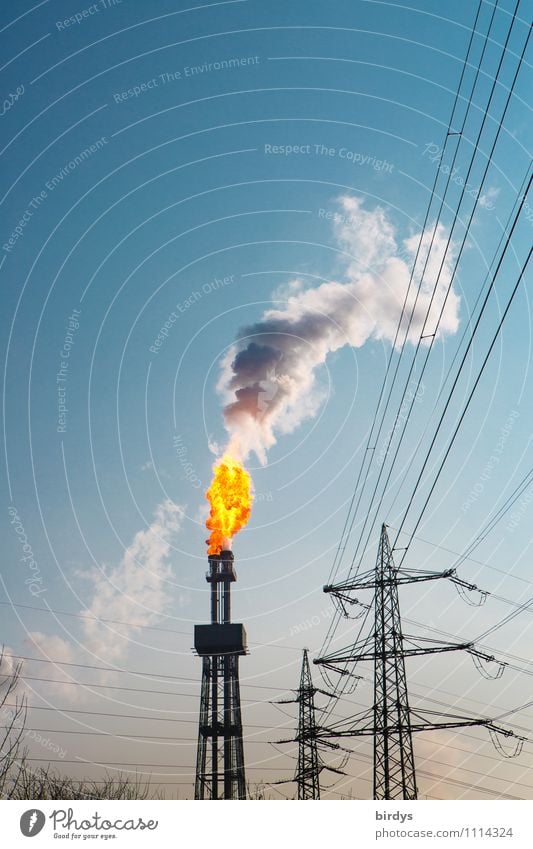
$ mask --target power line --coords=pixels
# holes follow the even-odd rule
[[[508,235],[510,227],[515,216],[515,210],[524,194],[525,193],[529,170],[528,168],[522,180],[515,203],[510,212],[505,225],[502,229],[502,233],[492,259],[487,269],[487,271],[471,311],[469,321],[465,326],[450,365],[443,381],[432,411],[435,411],[451,375],[462,345],[465,339],[468,329],[472,327],[472,318],[476,312],[478,306],[490,278],[491,270]],[[414,451],[405,472],[404,477],[407,477],[416,459],[418,451],[429,428],[430,419],[429,419]],[[391,504],[390,511],[394,507],[400,491],[399,489]]]
[[[372,509],[377,490],[384,466],[382,465],[378,478],[370,503],[367,513],[359,538],[353,559],[352,560],[352,568],[353,568],[359,547],[362,540],[365,528]],[[458,263],[465,244],[468,231],[477,203],[477,198],[466,229],[466,230],[456,264],[453,272],[451,276],[448,288],[448,293],[442,307],[437,326],[440,322],[446,301],[456,272]],[[496,85],[508,42],[516,15],[516,11],[518,7],[519,0],[518,0],[513,17],[513,20],[509,28],[506,41],[502,53],[489,98],[488,104],[490,105]],[[514,80],[513,85],[510,90],[509,94],[499,127],[493,143],[491,154],[487,161],[487,165],[483,176],[482,185],[484,181],[490,164],[490,160],[496,144],[507,108],[509,102],[514,88]],[[413,367],[419,349],[423,334],[431,307],[431,303],[426,316],[423,330],[417,346],[403,393],[398,410],[400,411]],[[398,453],[401,442],[413,407],[414,399],[416,397],[416,393],[414,393],[410,409],[404,425],[398,446],[387,478],[387,483],[390,478]],[[338,625],[339,616],[336,616],[329,627],[328,632],[324,641],[322,651],[324,651],[331,642],[332,638]],[[434,291],[435,292],[440,277],[451,239],[458,215],[458,211],[457,210],[448,239],[446,250],[443,257]],[[482,122],[475,148],[477,149],[488,112],[488,106]],[[435,234],[444,200],[449,184],[449,178],[448,180],[445,189],[438,217],[435,226],[434,234]],[[430,352],[432,348],[436,334],[436,330],[435,329],[426,357],[423,368],[426,366]],[[464,194],[468,177],[468,175],[460,195],[459,206],[461,204]],[[469,176],[475,157],[475,151],[468,170],[468,174]],[[387,453],[394,430],[393,427],[387,448]],[[355,514],[354,514],[350,528],[350,533],[355,521]],[[475,83],[470,96],[469,105],[470,107],[472,93],[475,87]],[[481,65],[483,55],[483,53],[478,67],[478,72]],[[424,272],[429,256],[429,250],[426,259],[426,264],[424,267]],[[418,389],[422,377],[420,376],[417,389]],[[447,177],[450,178],[451,174],[451,168]],[[468,113],[468,107],[465,117],[465,123]],[[422,285],[423,274],[419,285]],[[384,420],[385,410],[382,419],[382,425]],[[433,292],[431,302],[432,304],[434,294]],[[383,494],[381,497],[380,505],[383,499]],[[371,532],[370,528],[368,538],[369,538]],[[487,33],[490,31],[490,24]],[[398,418],[399,413],[398,411],[396,419]],[[413,308],[412,314],[414,314],[414,306]],[[379,504],[377,509],[379,510]],[[344,549],[346,546],[345,542]]]
[[[398,442],[375,514],[374,521],[370,525],[367,537],[356,572],[360,566],[363,555],[371,535],[372,529],[388,486],[411,414],[429,356],[433,346],[444,310],[455,277],[477,201],[474,205],[448,286],[439,317],[433,334],[425,334],[426,327],[432,308],[434,299],[452,239],[456,224],[459,219],[459,212],[466,190],[494,92],[513,23],[511,23],[493,83],[486,108],[474,147],[474,151],[469,165],[448,237],[425,317],[423,325],[411,362],[394,422],[388,439],[383,462],[380,469],[351,563],[350,575],[352,572],[385,467],[385,460],[388,455],[419,351],[423,340],[427,338],[431,339],[413,397]],[[407,344],[408,336],[427,269],[451,180],[458,151],[460,146],[474,93],[477,83],[497,5],[495,3],[492,13],[483,49],[477,69],[461,131],[457,134],[459,139],[448,174],[432,233],[431,240],[424,261],[416,297],[412,307],[408,325],[400,354],[400,359]],[[488,169],[488,164],[482,184]]]
[[[491,634],[518,616],[522,612],[527,609],[531,610],[533,603],[533,597],[517,607],[517,609],[511,612],[501,620],[483,632],[480,636],[480,640]]]
[[[85,766],[110,766],[133,767],[137,768],[141,767],[156,768],[173,768],[175,764],[145,763],[114,761],[115,762],[96,761],[88,761],[81,758],[73,759],[29,757],[23,756],[20,760],[31,762],[62,763],[67,763]],[[265,771],[288,771],[292,769],[291,767],[267,767],[260,765],[256,766],[252,765],[246,768]],[[193,777],[194,773],[169,773],[169,775],[175,774],[184,777]],[[183,769],[193,769],[194,765],[183,765]]]
[[[176,680],[189,683],[198,684],[197,679],[163,673],[124,669],[117,667],[109,667],[59,660],[54,660],[47,658],[40,658],[28,656],[24,656],[8,653],[4,653],[4,657],[8,657],[29,662],[50,663],[55,665],[82,668],[114,673],[134,675],[141,677],[153,677],[161,679]],[[287,688],[244,683],[243,686],[257,688],[257,689],[282,690],[286,692]]]
[[[429,492],[413,530],[414,535],[419,526],[428,503],[432,495],[449,454],[484,371],[502,327],[520,284],[530,259],[533,249],[531,248],[525,261],[498,325],[475,381],[454,431]],[[447,401],[436,432],[425,459],[401,522],[398,533],[402,530],[404,523],[414,499],[417,489],[426,466],[437,435],[447,410],[451,395]],[[399,567],[400,569],[410,544],[409,541],[400,561]],[[524,196],[520,209],[525,200]],[[456,380],[451,391],[455,388]],[[497,274],[500,265],[498,263]]]
[[[191,698],[198,699],[197,694],[171,691],[161,691],[148,688],[135,688],[105,684],[56,679],[51,679],[31,676],[19,675],[20,680],[26,680],[39,681],[52,684],[56,684],[70,686],[80,686],[90,690],[91,688],[100,689],[108,689],[157,695],[176,696],[182,698]],[[285,688],[271,687],[264,687],[260,685],[248,685],[246,686],[257,687],[261,689],[273,689],[285,691]],[[242,699],[243,702],[260,703],[255,699]]]
[[[405,419],[379,502],[375,510],[374,523],[384,498],[408,424],[410,417],[437,334],[451,288],[465,247],[479,199],[478,195],[471,210],[452,273],[434,331],[430,336],[430,342],[418,377],[416,389],[413,393],[408,413]],[[459,210],[464,196],[475,157],[474,152],[465,180],[447,242],[447,246],[442,258],[427,314],[406,381],[387,448],[387,452],[394,434],[421,342],[425,337],[424,333],[436,290],[439,282],[456,224],[459,219]],[[469,349],[475,335],[515,226],[525,201],[524,195],[491,283],[458,371],[443,412],[445,414],[462,370]],[[497,129],[481,180],[481,187],[483,187],[501,131],[506,113],[511,100],[518,75],[529,41],[529,31],[515,73]],[[520,0],[517,1],[513,22],[509,29],[491,91],[487,107],[475,145],[477,150],[498,79]],[[352,562],[353,567],[370,513],[372,509],[374,499],[384,466],[382,465]],[[359,561],[360,565],[372,532],[373,522],[369,528],[365,544]]]
[[[451,554],[461,559],[461,563],[467,561],[471,562],[502,574],[507,577],[527,584],[533,586],[533,581],[498,568],[483,561],[478,560],[424,538],[413,534],[412,537],[416,540]],[[402,534],[411,535],[409,531],[403,530]],[[388,526],[394,531],[399,530],[392,526]],[[456,567],[459,563],[454,563],[453,566]]]
[[[114,620],[102,618],[94,616],[88,616],[82,613],[76,613],[69,611],[59,610],[49,607],[41,607],[13,601],[0,601],[0,605],[29,609],[31,610],[76,618],[83,620],[87,620],[120,625],[140,629],[148,629],[170,634],[176,634],[191,637],[192,633],[189,631],[184,631],[143,624],[135,623],[122,620]],[[301,651],[300,647],[287,644],[280,644],[275,642],[269,643],[265,643],[250,641],[249,645],[271,648],[278,648]]]
[[[441,170],[437,169],[423,223],[405,297],[386,368],[374,414],[372,425],[369,434],[367,444],[359,471],[338,547],[330,572],[328,584],[334,580],[346,549],[369,472],[371,463],[370,459],[366,472],[359,498],[348,529],[350,519],[357,491],[367,456],[372,456],[376,446],[371,447],[374,430],[386,385],[390,369],[410,292],[415,270],[423,240]],[[479,17],[482,4],[480,0],[476,14],[465,56],[442,148],[445,152],[451,133],[453,120]],[[377,444],[390,399],[392,388],[396,379],[400,361],[403,354],[407,333],[406,333],[389,392],[378,433],[373,441]],[[473,88],[468,99],[467,112],[471,102]]]

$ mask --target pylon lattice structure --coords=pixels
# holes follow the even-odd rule
[[[360,604],[351,594],[353,590],[374,589],[374,626],[369,636],[357,641],[354,645],[318,659],[313,662],[345,675],[352,674],[354,665],[361,661],[374,661],[374,705],[354,728],[349,718],[326,728],[317,728],[317,738],[371,736],[374,740],[373,795],[376,800],[417,799],[417,790],[413,741],[413,732],[474,726],[485,726],[493,736],[515,737],[519,742],[515,754],[521,750],[522,738],[486,719],[440,715],[442,721],[433,721],[436,711],[411,710],[409,703],[405,663],[406,658],[445,652],[464,650],[472,656],[479,671],[487,677],[499,678],[505,666],[497,662],[494,657],[479,652],[472,643],[446,643],[419,637],[404,635],[401,621],[398,586],[446,578],[453,582],[463,595],[468,591],[481,593],[476,586],[462,581],[453,569],[436,572],[396,569],[385,525],[383,524],[375,570],[337,584],[324,587],[324,591],[333,595],[343,613],[350,604]],[[496,662],[496,672],[492,675],[486,666]],[[430,713],[431,719],[424,715]]]
[[[298,799],[320,799],[320,794],[319,773],[320,773],[318,752],[316,736],[316,723],[314,697],[316,691],[313,687],[307,649],[304,649],[300,682],[298,694],[299,710],[298,741],[298,761],[296,778],[298,786]]]
[[[375,734],[374,757],[374,798],[379,799],[398,798],[417,799],[412,733],[411,729],[401,621],[397,583],[393,579],[394,565],[386,530],[382,530],[376,568],[374,647],[376,659],[374,681],[374,716]]]
[[[246,634],[242,624],[231,623],[231,584],[236,580],[233,552],[226,550],[217,555],[209,557],[209,570],[206,577],[211,586],[211,625],[195,625],[195,649],[202,658],[202,679],[195,790],[195,799],[246,799],[245,773],[238,665],[239,656],[246,654]]]
[[[295,703],[299,705],[298,728],[296,736],[293,740],[277,741],[281,743],[298,742],[298,758],[296,771],[292,781],[297,783],[299,800],[315,800],[320,799],[320,774],[325,769],[343,775],[342,771],[326,764],[322,761],[318,749],[315,697],[317,692],[327,696],[332,696],[332,694],[315,687],[312,680],[311,671],[308,656],[308,649],[303,649],[303,655],[300,682],[295,699],[285,700],[279,700],[276,704],[290,704]],[[339,749],[340,747],[323,740],[321,744],[333,749]],[[287,783],[285,780],[276,783]]]

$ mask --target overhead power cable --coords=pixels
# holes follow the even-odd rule
[[[394,436],[420,347],[425,337],[430,339],[411,399],[408,411],[405,417],[388,473],[364,544],[359,561],[359,568],[386,493],[407,428],[444,312],[460,261],[470,233],[470,229],[479,201],[479,193],[471,209],[443,301],[433,333],[426,333],[427,323],[452,239],[459,216],[459,211],[464,197],[475,158],[475,152],[479,147],[483,131],[511,34],[520,0],[518,0],[512,22],[507,35],[489,97],[487,109],[483,118],[475,145],[475,150],[468,169],[440,265],[423,326],[408,373],[386,449],[386,457]],[[480,183],[480,192],[484,185],[502,129],[507,111],[513,95],[516,82],[528,46],[531,31],[529,31],[520,56],[492,145],[486,163]],[[372,512],[375,499],[385,464],[381,466],[352,561],[350,575],[354,567],[368,521]],[[525,201],[525,194],[514,220],[513,230]],[[472,339],[488,299],[486,295],[482,310],[470,339]],[[501,260],[509,243],[509,236],[497,268],[501,266]],[[454,382],[454,389],[464,361],[464,358]],[[529,177],[528,190],[531,181]],[[493,287],[491,283],[489,294]]]
[[[352,570],[360,546],[369,517],[373,507],[374,501],[382,474],[385,467],[386,466],[382,465],[378,478],[362,528],[352,561]],[[453,280],[462,251],[466,242],[469,227],[472,220],[476,205],[475,203],[470,218],[470,219],[467,225],[461,249],[453,273],[452,273],[445,300],[443,304],[439,318],[439,324],[443,313],[446,302]],[[489,104],[491,103],[493,94],[498,81],[498,77],[505,54],[505,52],[514,21],[514,17],[508,32],[506,43],[505,43],[493,84],[489,98]],[[322,651],[326,650],[330,644],[338,624],[340,616],[336,615],[331,622],[323,644]],[[403,395],[398,408],[398,412],[396,417],[397,419],[405,396],[406,389],[409,384],[410,377],[412,370],[421,341],[420,339],[416,349],[411,368],[404,389]],[[496,145],[501,127],[501,122],[493,143],[492,151],[487,160],[487,163],[483,177],[482,185],[484,181],[490,164],[492,153]],[[453,232],[450,232],[446,249],[442,261],[434,291],[435,292],[442,270]],[[405,422],[400,440],[400,445],[408,422],[414,401],[414,397],[416,397],[416,393],[413,393],[413,400],[407,417]],[[352,517],[350,528],[348,533],[350,534],[354,524],[357,510],[362,496],[362,490],[361,490],[355,513]],[[487,111],[484,117],[475,147],[477,149],[488,112],[488,106]],[[502,118],[502,123],[506,112],[508,104],[510,100],[514,86],[514,81],[510,90],[504,110]],[[432,334],[432,339],[428,351],[424,365],[424,369],[436,335],[436,329],[434,334]],[[388,475],[387,481],[389,481],[399,449],[399,445],[398,445],[395,456]],[[422,338],[431,307],[431,303],[427,313],[421,337]],[[347,542],[346,535],[343,541],[341,537],[342,550],[345,550]],[[475,158],[475,151],[470,164],[468,173],[469,175]],[[448,180],[441,204],[441,210],[449,182]],[[466,180],[465,182],[459,203],[461,203],[464,193],[466,185]],[[392,428],[388,447],[390,447],[390,441],[394,432],[395,428]],[[457,212],[451,230],[455,227],[458,213]],[[436,218],[434,234],[435,234],[438,223],[439,217]],[[335,570],[331,571],[338,571],[339,563],[337,562]],[[368,537],[369,539],[372,529],[372,525],[369,531]],[[420,375],[418,386],[420,385],[421,376]],[[383,498],[383,494],[379,503],[381,504]],[[426,266],[429,253],[428,251],[428,256],[426,256]],[[448,176],[449,178],[451,174],[451,168]],[[422,279],[420,280],[420,287],[422,283]],[[382,424],[384,420],[384,415],[382,418]],[[518,4],[515,9],[515,15]],[[394,350],[394,348],[391,352],[391,356]],[[414,306],[413,308],[412,315],[414,311]],[[377,509],[379,510],[379,504]],[[386,489],[385,485],[384,492]],[[404,339],[405,344],[406,339]]]

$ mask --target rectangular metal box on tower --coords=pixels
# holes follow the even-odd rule
[[[247,647],[245,626],[237,623],[215,624],[194,625],[194,639],[195,649],[199,656],[209,656],[229,654],[246,654]]]

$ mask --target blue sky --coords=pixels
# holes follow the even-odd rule
[[[2,10],[3,67],[2,300],[5,417],[3,469],[2,641],[20,655],[142,670],[187,678],[187,699],[135,694],[126,711],[118,691],[87,692],[83,687],[31,684],[33,704],[128,713],[179,710],[187,743],[179,766],[193,765],[200,662],[191,655],[192,624],[207,619],[204,496],[214,458],[209,446],[225,440],[221,399],[216,389],[222,358],[243,327],[258,322],[266,310],[283,307],[291,280],[311,289],[326,281],[350,282],[351,246],[368,245],[376,209],[382,211],[399,252],[421,230],[478,4],[440,3],[322,2],[135,3],[126,1],[109,6],[52,2],[19,5],[21,18]],[[235,616],[246,623],[252,652],[241,664],[244,684],[272,688],[296,686],[302,646],[319,651],[331,613],[322,589],[332,564],[390,352],[390,339],[370,337],[364,345],[339,347],[316,370],[324,398],[316,414],[276,440],[264,465],[249,457],[257,496],[249,526],[236,540]],[[518,294],[417,535],[408,555],[411,568],[449,566],[462,550],[531,466],[530,306],[525,285]],[[365,563],[372,566],[382,520],[397,528],[415,479],[416,463],[405,473],[420,435],[434,426],[433,406],[529,164],[531,129],[526,99],[531,67],[522,66],[485,182],[480,183],[527,29],[520,19],[515,26],[468,183],[481,194],[453,285],[459,298],[459,330],[436,340],[391,487],[373,529]],[[530,502],[525,499],[514,528],[506,517],[461,569],[463,577],[518,603],[530,593]],[[502,0],[495,15],[441,219],[449,233],[515,3]],[[437,459],[457,419],[531,240],[531,216],[523,214],[437,447]],[[405,615],[447,632],[475,637],[512,608],[491,598],[482,609],[465,608],[450,587],[437,586],[427,596],[406,590]],[[471,686],[470,660],[413,667],[413,687],[447,690],[436,697],[452,702]],[[462,707],[467,711],[507,709],[519,703],[528,679],[508,669],[507,686],[481,680]],[[255,781],[290,772],[292,762],[250,737],[249,763],[269,760],[249,773]],[[491,647],[527,657],[528,611],[492,636]],[[242,690],[262,702],[245,708],[245,724],[270,727],[290,720],[266,703],[277,691]],[[10,603],[95,615],[178,631],[171,635],[145,627],[120,629],[14,606]],[[343,198],[358,198],[366,215],[359,231],[343,241],[333,215],[343,211]],[[83,738],[64,734],[73,722],[59,712],[51,727],[73,757],[89,753]],[[519,762],[499,766],[492,788],[519,780],[532,756],[525,753]],[[468,768],[487,773],[482,732],[473,739],[454,738],[455,744],[478,751]],[[22,556],[11,509],[15,509],[37,565],[32,573]],[[484,42],[477,35],[462,91],[469,93]],[[456,758],[433,773],[469,780],[458,751]],[[133,750],[138,762],[159,762],[161,752],[145,741]],[[78,681],[103,683],[96,670],[69,668]],[[30,674],[63,678],[54,664],[33,664]],[[465,199],[455,239],[459,244],[473,204]],[[368,781],[343,781],[357,795],[368,795]],[[428,794],[454,796],[458,786],[438,784]],[[405,528],[412,528],[426,491],[421,489]],[[484,3],[478,27],[485,33],[493,7]],[[436,746],[426,734],[419,751],[427,757]],[[124,744],[115,742],[116,761],[129,761]],[[148,720],[127,727],[155,735]],[[119,685],[145,687],[138,679],[124,675]],[[456,118],[461,123],[467,103],[460,98]],[[38,593],[27,588],[38,567]],[[510,793],[526,797],[531,791],[517,785]],[[490,462],[504,432],[498,463]],[[369,686],[358,699],[368,704]],[[97,741],[96,758],[107,749]],[[527,713],[515,721],[528,727]]]

